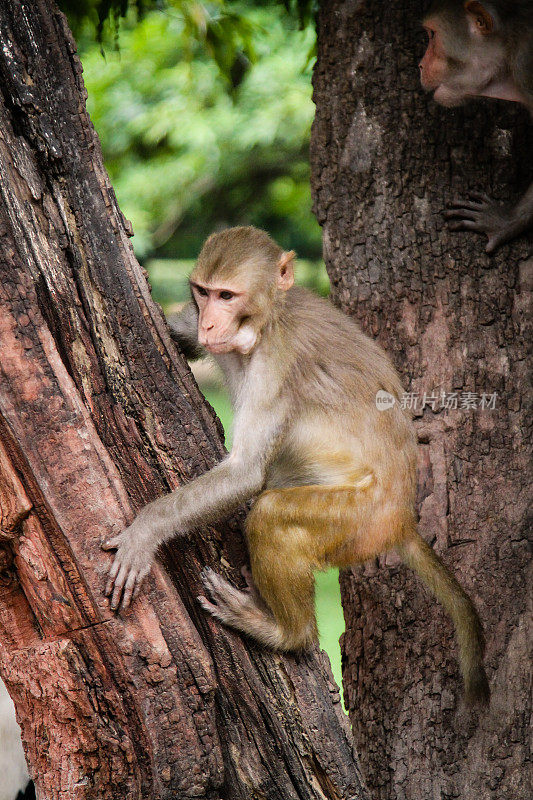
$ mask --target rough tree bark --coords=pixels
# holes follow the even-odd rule
[[[40,799],[177,798],[361,799],[367,797],[329,668],[318,651],[301,658],[278,658],[248,643],[206,617],[195,602],[202,565],[210,564],[239,581],[236,568],[245,558],[238,517],[217,528],[177,542],[162,554],[167,571],[156,567],[130,613],[113,617],[102,592],[110,556],[100,550],[101,541],[124,527],[143,504],[212,466],[223,454],[220,429],[174,345],[128,242],[128,225],[120,213],[102,163],[100,147],[86,113],[81,68],[66,22],[50,0],[4,0],[0,5],[0,349],[0,671],[16,704],[27,755]]]
[[[527,114],[516,105],[486,101],[455,110],[440,109],[419,87],[417,62],[423,51],[420,0],[392,0],[388,3],[337,0],[322,4],[319,22],[319,48],[314,80],[317,110],[311,152],[315,209],[324,234],[324,249],[335,301],[382,342],[403,374],[406,388],[421,395],[448,392],[498,393],[495,411],[417,409],[417,424],[420,442],[420,530],[460,578],[478,606],[488,636],[487,664],[493,692],[490,710],[477,716],[463,709],[451,623],[417,580],[391,557],[344,575],[341,584],[348,627],[343,642],[345,693],[365,776],[373,797],[383,800],[401,799],[524,800],[532,796],[527,730],[530,713],[531,630],[527,619],[531,583],[527,545],[526,507],[531,497],[527,362],[526,309],[530,296],[533,261],[525,239],[489,257],[484,254],[485,241],[473,234],[448,232],[441,211],[454,196],[477,187],[506,199],[524,190],[530,180],[532,143]]]

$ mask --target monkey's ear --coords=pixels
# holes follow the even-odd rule
[[[282,253],[277,264],[279,272],[277,280],[278,288],[283,291],[290,289],[294,282],[294,267],[293,263],[296,253],[292,251]]]
[[[492,33],[495,27],[495,19],[488,9],[482,3],[477,0],[467,0],[464,3],[464,8],[471,22],[478,33],[485,35]]]

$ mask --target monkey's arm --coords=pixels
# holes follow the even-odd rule
[[[168,315],[167,320],[170,330],[172,339],[177,343],[180,349],[188,360],[193,360],[206,355],[205,350],[198,344],[198,311],[196,305],[191,301],[178,313]]]
[[[283,421],[284,411],[278,407],[267,408],[263,406],[256,414],[257,421],[256,428],[245,441],[239,441],[239,431],[235,432],[235,444],[230,455],[226,459],[209,471],[191,482],[145,506],[128,528],[102,545],[103,549],[117,549],[109,573],[105,593],[111,595],[111,608],[117,609],[121,602],[124,609],[139,590],[142,581],[149,571],[158,546],[177,534],[183,534],[199,526],[223,517],[260,491],[264,483],[268,460],[275,447]]]
[[[486,234],[488,238],[486,252],[491,253],[502,244],[515,238],[533,226],[533,182],[524,195],[514,207],[498,205],[485,194],[473,193],[465,200],[457,200],[452,203],[452,208],[444,212],[444,216],[453,222],[449,223],[452,230],[470,230]]]

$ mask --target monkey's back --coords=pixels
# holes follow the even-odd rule
[[[389,358],[380,345],[364,334],[356,323],[326,300],[301,287],[293,287],[287,294],[286,301],[280,315],[279,324],[288,371],[288,383],[294,385],[295,393],[302,396],[302,388],[308,388],[310,397],[326,409],[337,406],[368,405],[376,409],[376,395],[378,391],[387,391],[399,404],[403,391],[401,381]]]
[[[410,415],[401,405],[402,385],[394,367],[381,347],[361,331],[357,324],[325,300],[300,287],[289,290],[279,318],[279,349],[284,352],[285,390],[290,394],[293,413],[281,446],[271,466],[269,485],[285,486],[317,482],[356,484],[371,475],[377,502],[387,493],[392,498],[413,502],[415,487],[416,439]],[[379,392],[387,392],[391,402],[382,410],[378,410],[377,397]]]

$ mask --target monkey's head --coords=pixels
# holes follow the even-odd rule
[[[479,2],[475,0],[436,0],[423,21],[423,25],[429,37],[427,49],[419,65],[422,87],[427,90],[434,90],[434,99],[443,106],[456,106],[475,96],[490,94],[491,84],[500,77],[506,66],[506,51],[499,18],[489,2]]]
[[[198,325],[198,340],[201,345],[214,354],[234,352],[249,354],[259,342],[264,325],[273,315],[273,311],[282,294],[290,288],[294,282],[293,261],[295,255],[293,251],[285,252],[263,231],[250,226],[231,228],[211,235],[204,244],[190,278],[191,291],[199,312]]]

